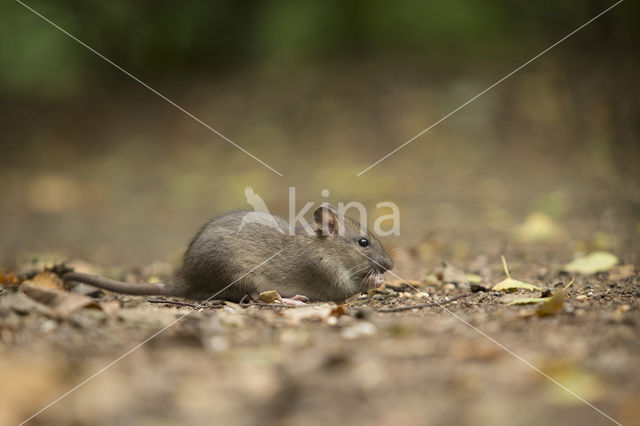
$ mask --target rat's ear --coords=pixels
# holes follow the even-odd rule
[[[332,236],[338,233],[339,225],[338,213],[334,207],[330,204],[324,203],[319,207],[315,210],[313,214],[315,222],[318,226],[319,229],[324,236]]]

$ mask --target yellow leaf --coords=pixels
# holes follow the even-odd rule
[[[492,290],[497,291],[515,291],[518,289],[523,289],[535,291],[536,290],[543,290],[539,287],[522,281],[512,279],[508,270],[504,256],[502,256],[502,260],[505,273],[508,277],[506,279],[496,284],[492,288]]]
[[[563,270],[567,272],[581,273],[587,275],[606,271],[614,267],[618,262],[618,258],[614,255],[610,253],[602,251],[597,251],[573,261],[564,266]]]
[[[510,278],[508,278],[496,284],[491,289],[497,291],[503,291],[501,290],[507,291],[521,289],[532,290],[530,291],[542,290],[542,288],[534,285]]]
[[[483,280],[482,276],[475,274],[466,274],[466,280],[471,284],[480,284]]]
[[[565,287],[558,291],[553,294],[536,312],[539,317],[547,316],[552,315],[560,311],[563,307],[564,303],[566,299],[566,295],[568,288],[573,284],[574,280],[573,278]]]

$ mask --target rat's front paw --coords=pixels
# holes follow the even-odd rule
[[[284,304],[289,305],[297,306],[304,305],[309,301],[309,298],[303,295],[296,295],[291,298],[283,298],[282,300]]]

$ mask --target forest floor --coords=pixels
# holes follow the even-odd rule
[[[515,424],[639,424],[640,414],[640,286],[640,281],[634,265],[619,265],[599,274],[576,275],[563,303],[541,316],[542,304],[509,305],[514,299],[541,295],[541,291],[494,291],[490,287],[506,278],[500,260],[479,256],[456,264],[424,268],[419,258],[429,247],[420,246],[394,251],[399,268],[413,275],[399,278],[387,273],[387,287],[357,295],[340,305],[329,303],[293,308],[225,303],[195,308],[153,298],[89,292],[91,298],[51,287],[60,286],[55,276],[44,272],[20,284],[7,273],[0,299],[0,424],[16,424],[48,406],[27,424],[282,424],[431,424]],[[571,275],[523,256],[508,259],[511,277],[558,293],[571,279]],[[398,312],[383,312],[378,309],[433,302],[443,304]],[[77,268],[92,271],[92,265],[76,263]],[[132,273],[127,279],[151,279]]]

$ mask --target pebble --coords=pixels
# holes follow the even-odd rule
[[[366,321],[360,321],[354,325],[344,329],[342,332],[342,336],[346,339],[353,339],[364,336],[369,336],[374,335],[377,331],[377,327],[373,323]]]
[[[228,339],[222,336],[213,336],[204,341],[205,348],[209,350],[217,353],[224,352],[229,349],[230,345]]]
[[[58,327],[58,323],[54,320],[46,320],[40,327],[40,328],[43,333],[47,333],[52,331],[56,329]]]
[[[580,295],[576,297],[576,300],[583,301],[587,299],[587,296],[585,295]]]

